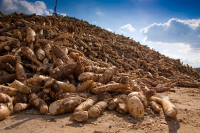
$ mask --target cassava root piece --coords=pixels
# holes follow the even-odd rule
[[[31,107],[32,106],[28,103],[18,103],[14,106],[13,110],[16,114],[17,113],[27,109]]]
[[[98,100],[98,96],[97,95],[93,95],[92,97],[83,102],[76,108],[75,108],[74,112],[70,118],[74,120],[79,122],[83,122],[87,121],[88,117],[88,109],[94,105]]]
[[[48,113],[48,107],[45,101],[37,96],[35,93],[31,93],[29,96],[29,100],[30,104],[38,108],[39,109],[41,114],[45,114]]]
[[[153,97],[151,98],[157,102],[157,103],[161,104],[164,110],[164,113],[167,115],[165,116],[174,117],[177,115],[178,111],[177,107],[171,102],[168,100],[155,97]]]
[[[133,117],[143,119],[144,117],[144,107],[142,103],[138,97],[137,96],[133,96],[129,98],[126,100],[126,106],[129,112]]]
[[[109,82],[114,74],[117,72],[118,68],[115,66],[113,66],[109,68],[105,70],[105,71],[98,81],[99,82],[105,84]]]
[[[17,89],[17,91],[23,94],[30,94],[31,92],[31,88],[29,88],[29,87],[25,85],[21,82],[17,80],[14,81],[14,82],[9,85],[9,87],[12,87]]]
[[[81,104],[82,100],[82,98],[77,96],[76,97],[72,97],[66,98],[59,100],[56,101],[50,104],[49,109],[49,113],[52,115],[56,115],[65,113],[69,112],[73,112],[76,107]]]
[[[10,96],[13,96],[17,94],[17,89],[11,87],[0,85],[0,93],[2,93],[6,94]]]
[[[101,101],[97,103],[88,110],[88,116],[91,117],[95,118],[99,116],[107,107],[108,105],[108,101]]]
[[[121,90],[125,89],[125,90],[129,89],[129,85],[127,84],[115,83],[111,83],[113,84],[109,84],[98,87],[92,89],[92,93],[93,92],[97,94],[100,94],[105,92],[118,90],[120,93],[120,88]]]

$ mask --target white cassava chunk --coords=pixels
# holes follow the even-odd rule
[[[139,119],[144,118],[144,107],[142,103],[138,97],[137,96],[133,96],[129,98],[126,100],[126,105],[129,112],[132,116],[136,118],[141,118]]]

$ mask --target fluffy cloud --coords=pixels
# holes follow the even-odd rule
[[[96,21],[92,21],[92,24],[96,24],[98,22]]]
[[[158,42],[169,43],[180,43],[189,44],[191,49],[195,51],[196,48],[200,48],[200,19],[182,20],[175,18],[173,18],[168,21],[168,22],[163,24],[159,24],[155,23],[145,28],[141,29],[141,32],[145,35],[146,41]],[[187,52],[184,50],[182,50],[178,52]]]
[[[65,13],[57,13],[61,16],[67,16],[67,14]]]
[[[133,28],[131,24],[128,24],[123,26],[119,29],[127,29],[131,32],[135,31],[134,26]]]
[[[100,12],[96,12],[97,15],[103,16],[104,14],[103,13],[99,11]]]
[[[45,14],[46,15],[50,15],[53,10],[51,9],[47,9],[47,8],[44,2],[42,1],[35,1],[34,3],[26,1],[27,0],[1,0],[0,5],[0,9],[3,13],[8,14],[15,12],[22,13],[31,14],[36,13],[37,15],[41,15]]]
[[[111,32],[113,31],[109,28],[106,29]]]

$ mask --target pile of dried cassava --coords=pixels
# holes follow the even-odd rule
[[[61,17],[56,15],[50,16],[38,16],[35,14],[30,15],[14,13],[7,15],[0,12],[0,120],[4,119],[12,113],[16,113],[33,106],[39,109],[41,114],[57,115],[69,112],[74,112],[70,118],[79,122],[85,122],[90,117],[97,117],[105,110],[115,110],[121,113],[129,113],[134,117],[144,119],[145,108],[151,107],[154,112],[159,113],[161,109],[157,104],[161,104],[166,116],[173,117],[177,115],[177,107],[169,101],[156,97],[156,93],[170,91],[174,86],[187,87],[200,87],[199,80],[200,74],[190,66],[184,65],[180,61],[169,58],[137,42],[122,35],[118,35],[91,24],[85,21],[70,17]]]

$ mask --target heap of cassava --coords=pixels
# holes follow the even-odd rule
[[[149,107],[156,113],[160,113],[161,109],[160,103],[167,117],[175,117],[177,114],[177,107],[168,100],[157,97],[156,93],[159,93],[172,90],[174,86],[183,87],[200,87],[199,79],[200,74],[190,66],[182,64],[179,59],[175,60],[160,54],[160,53],[122,35],[115,34],[94,25],[90,25],[88,22],[67,16],[63,17],[55,15],[49,16],[38,16],[35,14],[30,15],[14,13],[6,15],[0,11],[0,120],[4,119],[12,113],[18,113],[32,106],[38,108],[41,114],[56,115],[71,112],[73,112],[71,119],[79,122],[83,122],[87,121],[89,117],[98,117],[105,110],[115,110],[122,114],[130,113],[133,117],[143,119],[145,112],[145,108]]]

